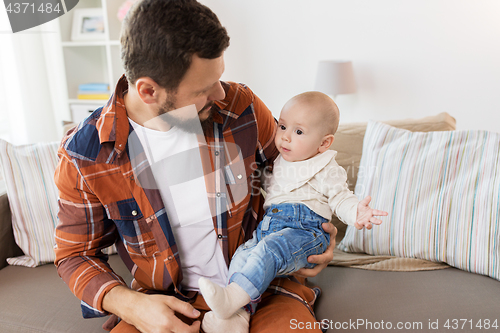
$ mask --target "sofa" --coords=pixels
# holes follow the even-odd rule
[[[19,266],[7,265],[5,258],[19,256],[23,254],[22,250],[15,244],[11,223],[11,215],[7,195],[1,195],[0,200],[0,332],[4,333],[17,332],[75,333],[92,332],[104,332],[102,326],[107,318],[83,319],[80,308],[80,302],[71,292],[67,286],[60,278],[53,264],[46,264],[34,268]],[[118,255],[110,255],[109,261],[115,271],[119,274],[129,283],[132,279],[131,275],[120,259]]]
[[[413,332],[470,332],[497,331],[500,318],[500,282],[496,279],[449,266],[409,271],[394,268],[374,270],[362,265],[348,265],[332,262],[320,275],[307,281],[312,285],[319,286],[322,292],[315,304],[317,319],[322,321],[321,328],[328,332],[341,331],[352,331],[363,332],[399,330]],[[54,265],[50,263],[33,267],[8,265],[5,259],[23,255],[14,238],[9,198],[5,194],[0,197],[0,332],[43,332],[60,333],[102,332],[102,325],[107,318],[83,319],[80,310],[80,303],[58,276]],[[367,123],[340,124],[332,149],[338,151],[337,160],[347,171],[350,189],[355,189],[363,146],[363,138]],[[455,120],[447,113],[419,119],[410,119],[387,122],[396,127],[416,131],[450,131],[455,129]],[[131,279],[130,273],[117,255],[110,255],[109,260],[115,271],[129,283]],[[290,332],[308,329],[313,323],[290,322]],[[346,233],[346,226],[334,219],[338,231],[336,242],[340,244]]]

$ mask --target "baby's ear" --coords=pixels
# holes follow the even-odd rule
[[[334,140],[334,135],[330,134],[328,135],[326,135],[322,140],[322,142],[319,148],[319,152],[322,153],[329,149],[332,144]]]

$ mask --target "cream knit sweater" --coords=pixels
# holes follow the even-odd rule
[[[333,212],[342,222],[350,225],[354,224],[356,220],[358,199],[348,188],[346,181],[347,177],[345,170],[335,162],[336,151],[330,150],[306,160],[297,162],[288,162],[279,155],[275,162],[272,175],[265,177],[264,187],[266,194],[264,206],[266,210],[271,204],[290,203],[302,203],[321,216],[330,220]]]

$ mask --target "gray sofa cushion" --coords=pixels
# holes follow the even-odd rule
[[[12,227],[11,218],[11,214],[9,206],[8,198],[6,194],[0,196],[0,269],[8,265],[6,259],[10,257],[14,257],[23,255],[22,250],[16,245],[14,237]]]
[[[400,330],[406,332],[482,332],[486,331],[475,327],[479,320],[489,319],[493,323],[496,318],[500,326],[500,283],[492,278],[451,268],[431,271],[407,272],[387,272],[329,266],[309,282],[319,285],[323,292],[315,307],[318,319],[327,319],[334,323],[355,322],[359,319],[374,324],[391,322],[394,331],[398,322],[422,322],[422,329]],[[472,320],[472,330],[469,322],[461,329],[452,329],[452,319],[457,319],[460,327],[464,323],[460,319]],[[361,332],[376,331],[391,331],[361,326],[355,331],[351,325],[351,331]],[[429,322],[434,323],[438,320],[439,330],[429,330]],[[450,329],[443,327],[449,319]],[[489,330],[497,331],[493,327]]]
[[[88,319],[83,319],[80,308],[80,302],[59,277],[54,265],[50,264],[32,268],[17,266],[8,266],[0,271],[0,293],[1,297],[0,308],[0,332],[4,333],[17,332],[78,333],[103,332],[102,325],[108,318]],[[111,255],[109,261],[114,270],[125,279],[128,284],[132,278],[126,267],[117,255]]]

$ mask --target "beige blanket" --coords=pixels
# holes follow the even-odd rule
[[[361,253],[347,253],[335,248],[334,251],[334,259],[329,263],[330,265],[357,268],[369,270],[390,271],[415,271],[432,270],[448,268],[450,266],[444,263],[433,262],[426,260],[411,258],[404,258],[392,256],[372,255]]]

